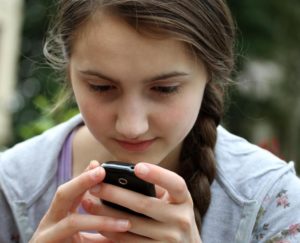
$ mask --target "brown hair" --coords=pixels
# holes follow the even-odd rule
[[[185,180],[193,198],[195,215],[199,230],[201,230],[201,221],[209,206],[211,198],[210,186],[215,178],[216,169],[214,152],[217,136],[217,127],[221,120],[223,113],[223,92],[230,79],[230,74],[234,65],[233,47],[234,43],[234,26],[230,12],[224,0],[104,0],[60,0],[59,5],[59,10],[45,45],[44,52],[49,62],[58,70],[65,70],[69,58],[72,52],[72,41],[79,26],[83,24],[99,9],[109,9],[123,18],[137,30],[143,34],[152,34],[157,33],[175,38],[185,43],[197,58],[203,61],[209,75],[209,80],[206,86],[203,100],[197,121],[185,140],[181,154],[180,173]]]

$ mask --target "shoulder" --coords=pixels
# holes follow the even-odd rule
[[[254,200],[258,201],[263,200],[263,198],[273,185],[284,175],[291,180],[299,180],[295,174],[294,163],[287,163],[269,152],[251,143],[240,137],[234,135],[225,130],[223,127],[218,127],[218,137],[215,152],[216,152],[217,168],[217,178],[226,189],[231,190],[232,194],[245,200]]]
[[[0,160],[4,160],[11,157],[11,156],[15,158],[19,155],[26,156],[36,154],[40,152],[42,148],[47,147],[48,151],[54,148],[59,148],[61,144],[54,143],[63,140],[67,136],[72,129],[82,122],[82,119],[80,115],[77,115],[69,120],[47,130],[43,133],[15,145],[11,148],[1,153],[0,154]],[[36,150],[29,150],[31,149],[38,149]],[[2,164],[0,162],[0,167]]]
[[[26,198],[32,198],[38,192],[40,188],[47,185],[47,181],[50,181],[56,172],[57,163],[57,159],[65,139],[72,129],[82,122],[81,116],[76,116],[68,121],[52,128],[42,134],[20,143],[0,154],[0,183],[4,192],[9,199]],[[32,192],[31,196],[29,192]]]

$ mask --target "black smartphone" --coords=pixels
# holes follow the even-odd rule
[[[143,194],[147,196],[155,197],[156,195],[155,188],[153,184],[145,181],[139,178],[134,174],[134,170],[135,164],[125,162],[115,161],[109,161],[100,165],[106,170],[106,175],[103,182],[115,185],[121,187]],[[102,201],[103,203],[116,209],[141,216],[145,216],[141,214],[119,205],[103,200]]]

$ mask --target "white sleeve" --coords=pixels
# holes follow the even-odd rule
[[[20,236],[16,225],[14,219],[13,215],[5,197],[2,190],[0,185],[0,234],[0,242],[7,243],[17,243],[21,241]]]

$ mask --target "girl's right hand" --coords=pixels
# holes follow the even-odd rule
[[[130,224],[128,220],[116,219],[111,217],[77,213],[77,209],[81,202],[83,195],[92,187],[99,183],[101,183],[105,176],[105,171],[101,166],[97,166],[96,168],[86,171],[77,177],[62,185],[58,188],[50,207],[42,219],[30,242],[31,243],[59,243],[69,242],[80,243],[95,243],[111,243],[111,241],[107,239],[99,233],[84,233],[81,231],[110,232],[125,232],[130,228]]]

